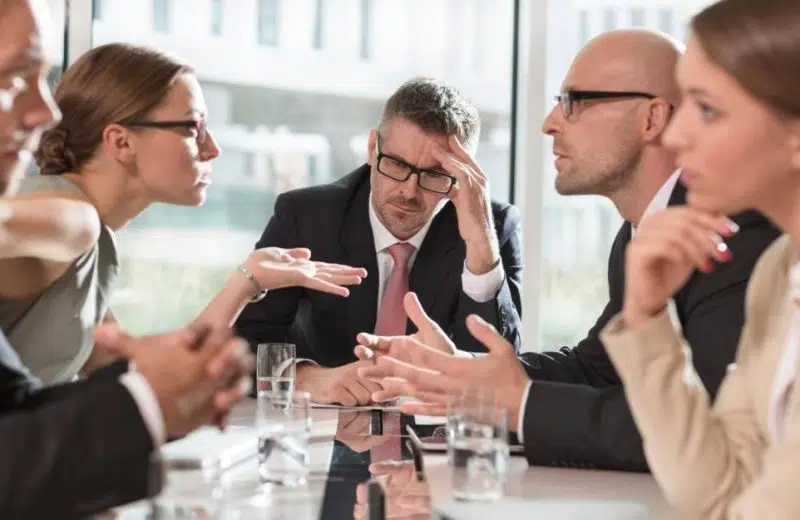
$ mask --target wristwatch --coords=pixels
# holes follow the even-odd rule
[[[255,303],[261,301],[266,295],[268,291],[265,289],[263,289],[255,278],[252,272],[250,271],[242,265],[237,266],[237,270],[245,276],[250,282],[253,286],[255,290],[254,296],[251,298],[250,303]]]

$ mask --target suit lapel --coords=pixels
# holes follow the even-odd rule
[[[668,206],[677,206],[686,204],[686,197],[687,191],[685,186],[681,183],[679,179],[674,188],[669,199]]]
[[[350,287],[350,295],[347,299],[349,338],[355,341],[355,336],[361,332],[373,332],[376,320],[377,306],[378,276],[377,260],[373,234],[369,219],[368,209],[370,188],[369,182],[365,180],[357,190],[344,221],[341,236],[341,241],[349,265],[367,269],[368,275],[359,286]]]
[[[609,260],[609,270],[608,274],[609,294],[611,302],[615,303],[617,308],[621,310],[623,300],[625,280],[625,262],[624,264],[626,246],[630,242],[632,234],[632,228],[630,223],[625,221],[620,229],[613,243]]]
[[[416,257],[410,276],[409,289],[416,292],[425,311],[430,314],[436,301],[437,295],[442,289],[442,283],[453,269],[457,268],[460,274],[461,268],[456,264],[463,263],[464,253],[464,246],[458,231],[456,211],[452,203],[448,203],[434,219]],[[414,329],[409,320],[408,328],[409,332]]]

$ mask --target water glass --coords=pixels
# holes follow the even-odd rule
[[[509,462],[509,453],[507,423],[507,410],[488,403],[474,402],[465,404],[454,403],[450,408],[447,420],[447,435],[449,462],[452,472],[452,483],[454,496],[457,500],[476,501],[488,501],[501,499]]]
[[[311,397],[309,392],[294,392],[272,391],[259,396],[257,406],[256,427],[258,434],[258,453],[259,476],[262,482],[291,487],[305,484],[309,471],[310,464],[311,410]]]
[[[295,379],[296,348],[294,344],[288,343],[266,343],[258,345],[257,354],[257,393],[260,397],[263,392],[291,393],[294,389]]]

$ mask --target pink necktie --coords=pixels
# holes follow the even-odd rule
[[[396,243],[388,247],[388,252],[393,259],[394,265],[385,286],[375,328],[375,334],[386,336],[404,335],[406,331],[407,316],[403,306],[403,299],[409,288],[409,271],[408,266],[409,260],[415,249],[413,245],[406,243]],[[383,434],[390,437],[383,443],[370,449],[371,463],[389,460],[401,460],[400,414],[395,413],[383,413]]]
[[[387,247],[388,252],[394,260],[394,265],[385,286],[375,328],[375,334],[385,336],[405,335],[406,330],[407,317],[403,305],[403,299],[409,288],[409,276],[408,261],[416,248],[411,244],[399,242]]]

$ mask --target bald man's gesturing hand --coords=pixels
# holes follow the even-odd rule
[[[415,361],[415,365],[387,356],[376,356],[373,366],[363,366],[358,370],[361,377],[380,381],[383,390],[373,393],[373,401],[380,402],[400,394],[417,398],[422,403],[407,403],[402,405],[402,411],[407,414],[444,415],[451,396],[468,387],[493,387],[499,407],[508,409],[509,428],[516,431],[522,396],[530,380],[515,354],[512,346],[488,323],[476,315],[471,315],[467,320],[467,327],[471,334],[487,348],[489,355],[472,359],[456,358],[428,346],[413,338],[406,336],[386,339],[395,344],[390,347],[397,351],[403,351]]]

